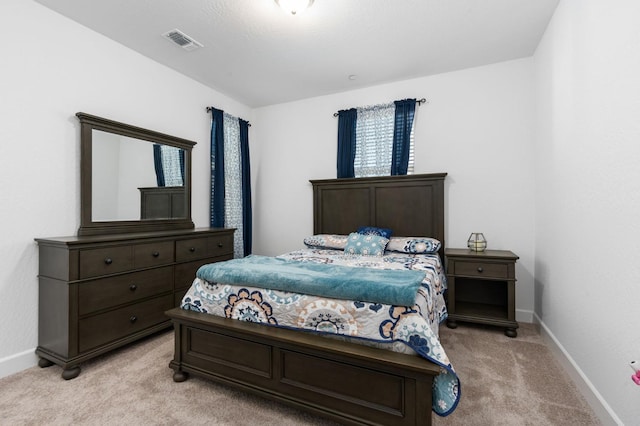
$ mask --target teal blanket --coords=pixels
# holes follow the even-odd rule
[[[332,298],[404,306],[413,306],[418,288],[425,277],[425,272],[409,270],[387,270],[301,262],[263,256],[251,255],[245,258],[203,265],[197,272],[196,276],[207,281],[225,284],[244,285],[318,296]]]

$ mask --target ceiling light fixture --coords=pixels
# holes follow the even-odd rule
[[[283,10],[289,14],[294,15],[300,14],[302,13],[313,4],[314,0],[274,0]]]

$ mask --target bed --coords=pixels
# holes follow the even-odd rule
[[[445,416],[454,410],[459,398],[459,382],[447,360],[432,352],[432,362],[414,354],[396,352],[379,348],[385,345],[354,343],[353,338],[328,338],[317,333],[296,330],[286,326],[271,327],[198,312],[201,306],[189,310],[197,291],[202,291],[207,282],[197,279],[183,300],[183,309],[177,308],[167,312],[175,326],[175,355],[170,364],[175,382],[186,380],[189,374],[216,380],[307,410],[345,424],[424,425],[431,424],[432,411]],[[318,180],[311,181],[313,187],[314,235],[347,235],[363,225],[392,229],[397,236],[429,236],[441,241],[441,249],[428,262],[442,262],[444,247],[444,181],[446,174],[425,174],[397,177]],[[250,286],[226,289],[219,295],[234,301],[257,294]],[[310,250],[293,252],[283,256],[286,260],[308,256],[321,260],[328,250],[310,245]],[[445,388],[452,396],[441,408],[433,397]],[[437,337],[437,324],[446,318],[446,313],[434,307]],[[207,298],[222,289],[209,289]],[[253,304],[263,300],[254,298]]]

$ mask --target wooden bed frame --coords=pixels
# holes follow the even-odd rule
[[[346,424],[361,425],[430,425],[432,414],[432,383],[441,368],[417,356],[402,354],[325,337],[306,332],[254,324],[176,308],[166,312],[175,325],[175,355],[169,366],[174,370],[173,378],[177,383],[186,380],[189,374],[207,378],[243,389]],[[444,181],[446,173],[389,177],[319,180],[312,180],[314,199],[314,234],[347,234],[364,225],[391,228],[396,236],[430,236],[441,240],[444,251]]]

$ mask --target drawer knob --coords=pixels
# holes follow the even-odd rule
[[[136,290],[137,288],[136,284],[131,284],[129,288],[132,292]]]
[[[156,251],[152,253],[152,254],[153,257],[157,257],[161,254],[157,251]]]
[[[478,267],[477,270],[480,274],[481,273],[483,272],[483,268],[482,267]]]
[[[106,258],[104,261],[105,264],[109,265],[113,263],[113,260],[110,258]]]
[[[223,243],[219,242],[221,243],[218,243],[218,247],[221,248],[223,247]]]
[[[131,323],[135,323],[137,321],[137,317],[135,315],[130,317],[130,321]]]
[[[195,252],[196,250],[196,248],[194,247],[190,247],[189,251],[191,252]]]

